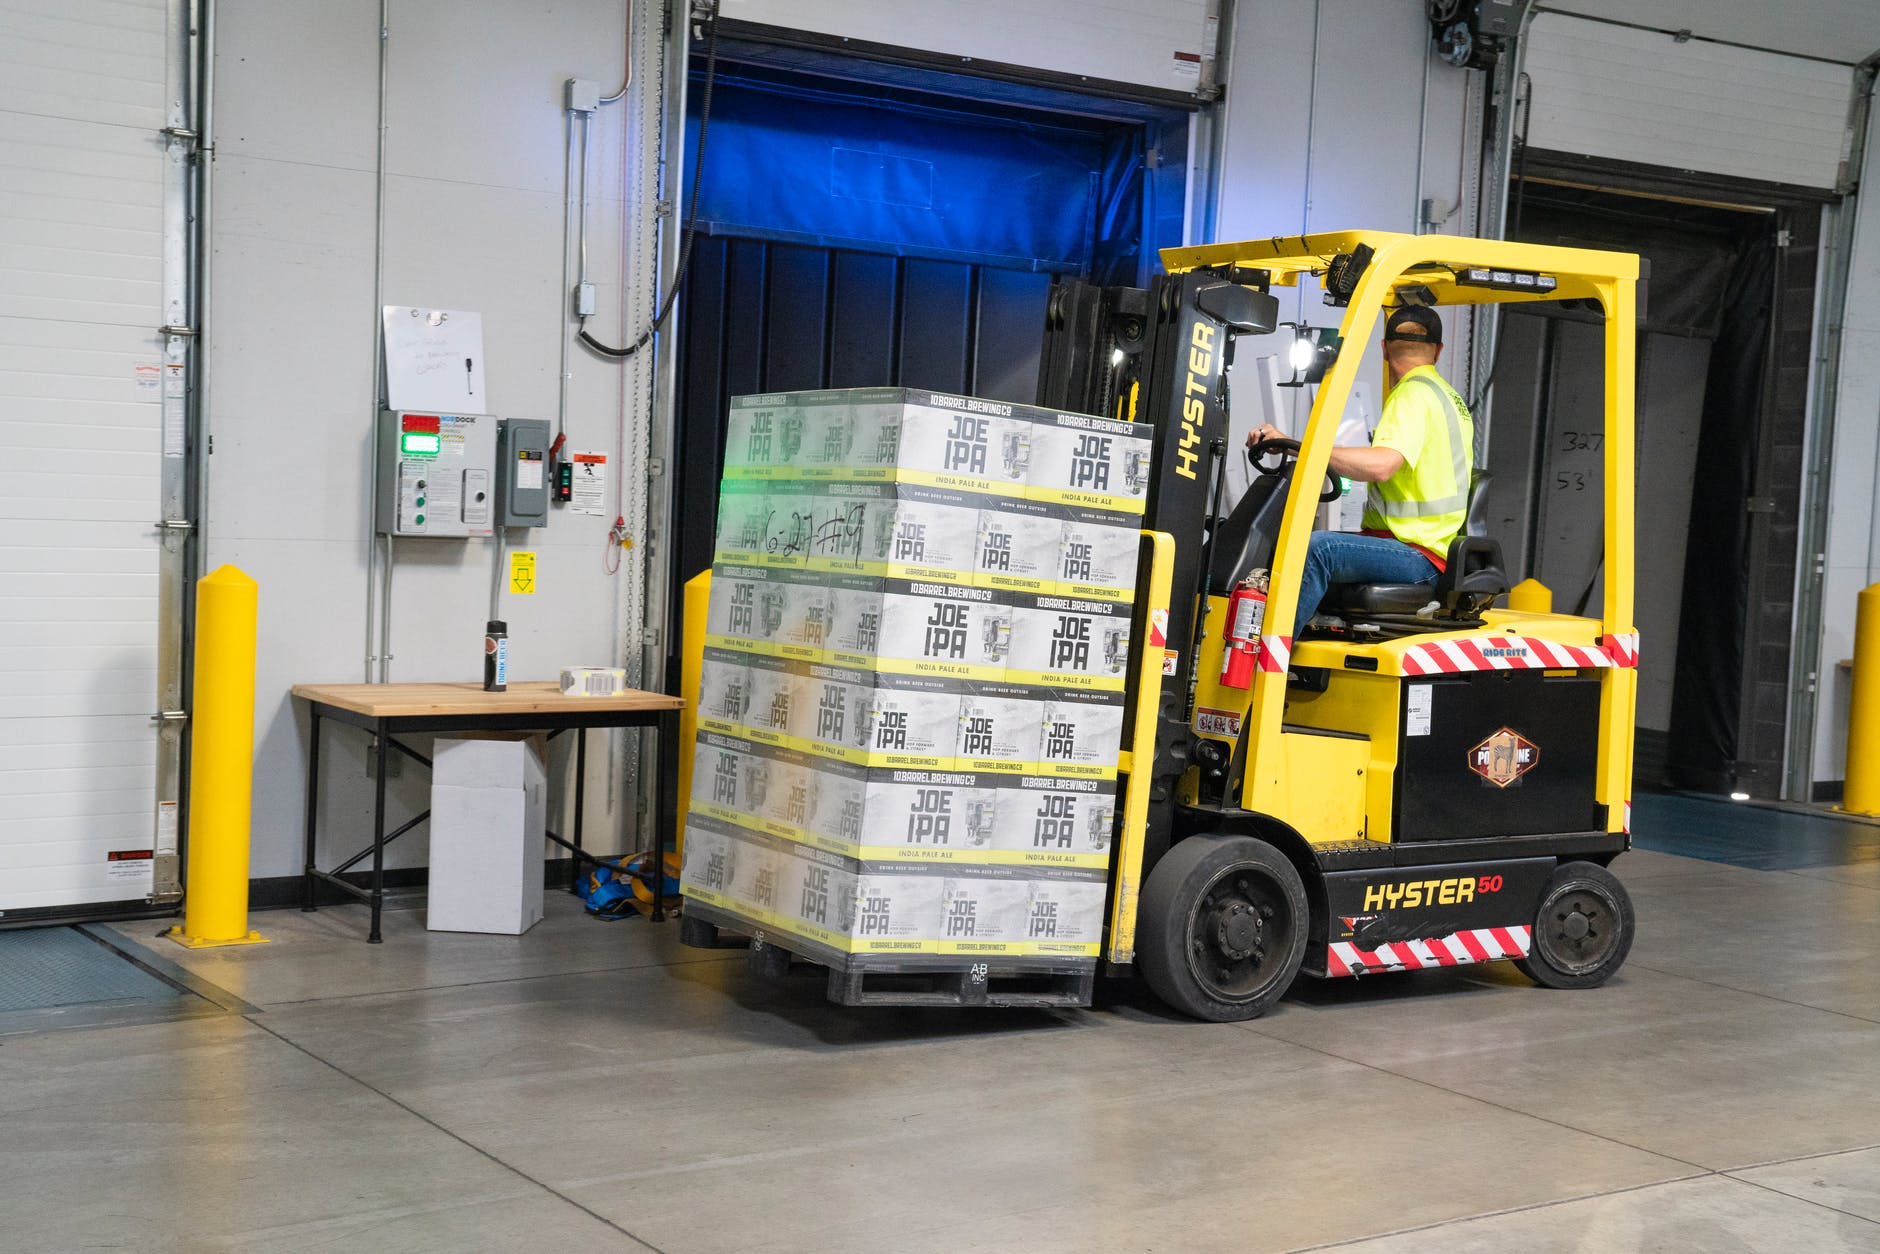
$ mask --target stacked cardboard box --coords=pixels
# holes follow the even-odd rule
[[[821,956],[864,954],[1093,957],[1099,949],[1111,846],[1140,523],[1150,452],[1147,427],[911,389],[862,389],[735,398],[731,406],[682,880],[686,895]]]

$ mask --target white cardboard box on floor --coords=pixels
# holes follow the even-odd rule
[[[434,745],[427,926],[429,930],[521,934],[541,919],[544,911],[545,743],[540,736],[438,737]]]

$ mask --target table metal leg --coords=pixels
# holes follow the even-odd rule
[[[576,851],[583,850],[583,835],[587,728],[583,726],[577,729],[573,828],[572,839]],[[572,863],[570,890],[571,894],[580,895],[583,880],[581,859],[577,856]]]
[[[311,707],[310,740],[306,785],[302,910],[309,913],[317,908],[316,879],[314,875],[316,855],[316,830],[319,777],[319,756],[322,721],[317,707]]]
[[[678,743],[679,715],[676,710],[660,713],[656,729],[657,736],[654,778],[654,835],[649,867],[653,901],[652,922],[663,922],[664,854],[668,840],[676,840],[677,811],[676,782],[677,754],[682,751]]]
[[[371,894],[371,916],[368,943],[382,943],[381,920],[383,901],[383,868],[385,841],[386,793],[389,758],[389,732],[384,722],[380,721],[377,726],[374,750],[376,759],[375,802],[373,837],[373,860]]]

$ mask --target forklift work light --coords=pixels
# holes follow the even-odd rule
[[[1280,325],[1293,329],[1294,338],[1286,355],[1292,377],[1277,384],[1283,387],[1300,387],[1321,382],[1326,372],[1337,360],[1342,339],[1336,328],[1311,326],[1304,323],[1284,323]]]

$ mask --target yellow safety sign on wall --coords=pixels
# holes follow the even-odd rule
[[[509,556],[509,592],[517,594],[533,594],[536,590],[536,551],[512,551]]]

